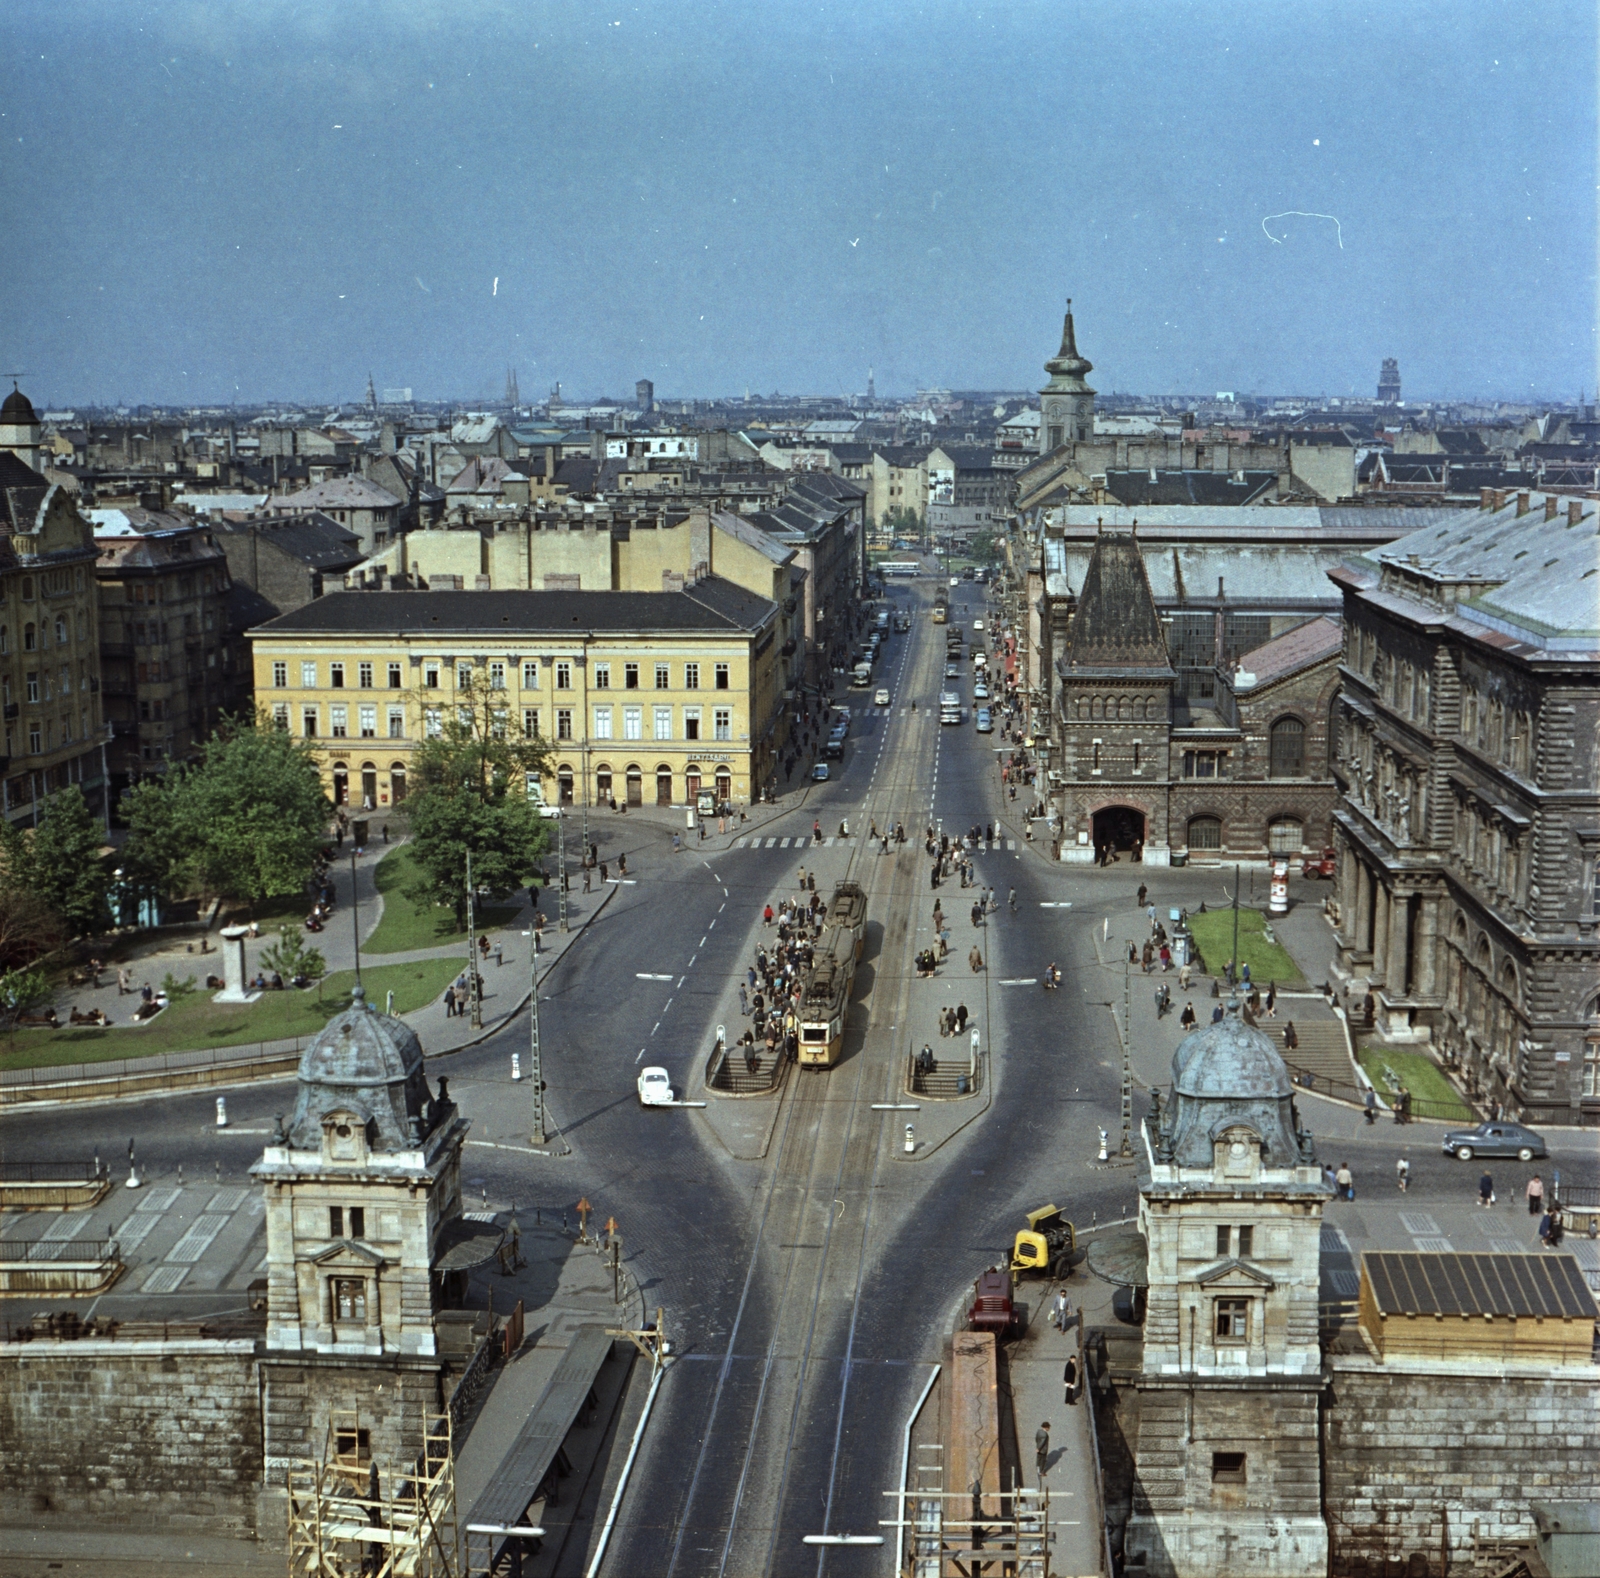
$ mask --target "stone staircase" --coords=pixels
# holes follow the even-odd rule
[[[1292,1069],[1312,1074],[1318,1088],[1345,1087],[1345,1093],[1355,1090],[1355,1078],[1343,1025],[1320,1004],[1280,998],[1276,1019],[1261,1018],[1257,1027],[1269,1036]],[[1293,1052],[1284,1048],[1284,1028],[1292,1019],[1299,1044]],[[1298,1017],[1296,1009],[1309,1008],[1317,1017]]]

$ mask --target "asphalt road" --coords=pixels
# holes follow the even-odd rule
[[[680,1361],[668,1371],[604,1570],[616,1574],[887,1573],[886,1550],[819,1551],[801,1545],[803,1534],[875,1530],[898,1471],[901,1430],[975,1275],[1007,1251],[1025,1211],[1058,1202],[1081,1225],[1129,1216],[1131,1169],[1095,1166],[1098,1129],[1119,1130],[1121,1052],[1110,1006],[1121,978],[1100,966],[1092,942],[1104,916],[1127,921],[1127,873],[1052,866],[1021,843],[977,856],[978,882],[994,887],[1002,909],[975,933],[966,914],[973,894],[940,889],[954,931],[944,982],[918,983],[910,964],[930,936],[929,866],[919,832],[927,819],[952,832],[995,820],[1002,807],[994,735],[978,736],[970,723],[970,662],[962,686],[969,722],[941,729],[943,629],[930,623],[923,586],[910,635],[894,636],[879,678],[891,685],[889,715],[858,711],[843,767],[763,836],[904,822],[911,843],[886,859],[858,840],[812,850],[765,848],[673,853],[669,833],[642,818],[606,817],[593,823],[603,858],[626,852],[633,880],[560,961],[540,989],[544,1065],[561,1156],[535,1154],[528,1144],[528,1087],[509,1078],[512,1051],[527,1053],[527,1015],[440,1067],[474,1126],[465,1161],[468,1199],[569,1214],[580,1195],[615,1218],[646,1303],[664,1308]],[[705,1062],[715,1025],[739,1025],[736,989],[760,932],[761,907],[814,868],[820,892],[847,873],[869,886],[868,945],[842,1064],[827,1073],[793,1072],[763,1161],[736,1161],[695,1109],[642,1110],[633,1094],[637,1070],[664,1065],[681,1091]],[[151,1170],[219,1167],[237,1183],[262,1144],[258,1132],[293,1099],[287,1084],[229,1092],[233,1130],[219,1134],[212,1096],[8,1116],[0,1128],[8,1158],[120,1157],[133,1133]],[[948,1144],[912,1163],[898,1155],[903,1115],[870,1104],[896,1098],[906,1048],[925,1036],[939,991],[960,990],[991,1047],[991,1106]],[[1392,1168],[1393,1136],[1364,1128],[1358,1114],[1320,1106],[1310,1119],[1360,1170]],[[1411,1201],[1459,1198],[1463,1175],[1426,1145],[1414,1145]],[[1578,1171],[1594,1169],[1583,1136],[1553,1144]],[[953,619],[983,614],[982,588],[960,587]],[[1062,991],[1002,983],[1037,981],[1052,961],[1065,973]],[[979,939],[987,971],[964,966],[969,934]]]

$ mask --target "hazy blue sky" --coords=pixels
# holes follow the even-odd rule
[[[1068,294],[1101,391],[1372,391],[1381,357],[1398,355],[1408,396],[1572,397],[1595,385],[1596,19],[1590,0],[1508,4],[1281,0],[836,4],[683,0],[648,4],[238,0],[10,0],[0,13],[0,361],[45,401],[356,398],[373,377],[433,397],[497,394],[515,362],[525,398],[560,378],[568,395],[621,393],[648,375],[660,394],[858,391],[873,365],[880,393],[930,386],[1037,388]]]

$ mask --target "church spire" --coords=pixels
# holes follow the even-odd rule
[[[1068,298],[1060,347],[1056,355],[1044,364],[1045,370],[1051,374],[1052,387],[1082,390],[1084,376],[1093,369],[1093,364],[1081,356],[1076,346],[1074,322],[1071,306],[1071,298]]]

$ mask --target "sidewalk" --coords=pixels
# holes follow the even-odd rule
[[[526,1004],[530,991],[532,907],[521,889],[513,915],[500,926],[482,929],[491,946],[479,969],[484,982],[482,1026],[474,1028],[469,1014],[447,1015],[443,988],[425,1005],[399,1016],[417,1032],[430,1057],[458,1051],[494,1033]],[[114,967],[103,971],[101,987],[65,988],[57,994],[56,1009],[64,1024],[71,1010],[102,1009],[114,1027],[128,1027],[138,999],[137,988],[147,981],[157,989],[165,973],[202,981],[207,974],[221,974],[222,960],[215,932],[184,938],[156,938],[126,961],[135,987],[131,994],[119,993]],[[355,888],[362,945],[360,964],[364,971],[425,960],[459,958],[460,966],[452,980],[460,980],[468,968],[467,939],[396,953],[371,953],[364,947],[381,923],[384,902],[376,887],[375,872],[380,859],[403,845],[397,843],[367,850],[355,860]],[[568,900],[569,932],[558,930],[558,902],[553,890],[541,890],[539,905],[547,918],[538,963],[542,979],[590,921],[600,914],[620,886],[639,880],[614,876],[603,885],[595,873],[592,893],[584,894],[580,872],[574,871]],[[330,975],[356,967],[357,951],[350,904],[351,868],[348,856],[331,871],[339,900],[325,931],[307,937],[324,956]],[[260,971],[263,952],[277,943],[279,922],[245,940],[246,978]],[[292,1051],[306,1038],[238,1044],[239,1059]],[[136,1062],[141,1056],[140,1030],[128,1030],[124,1058]],[[591,836],[609,846],[617,829],[592,829]],[[382,1012],[386,1002],[375,998],[369,1006]],[[226,1046],[216,1049],[223,1060],[234,1048]],[[265,1002],[278,994],[269,991],[260,999]]]
[[[1054,1281],[1025,1283],[1030,1307],[1026,1331],[1007,1351],[1012,1410],[1024,1483],[1031,1487],[1039,1483],[1033,1450],[1036,1430],[1043,1422],[1050,1424],[1050,1458],[1045,1482],[1050,1492],[1053,1533],[1051,1571],[1066,1578],[1102,1573],[1104,1548],[1102,1513],[1095,1478],[1095,1449],[1088,1398],[1085,1393],[1082,1345],[1085,1328],[1116,1323],[1111,1307],[1115,1289],[1093,1277],[1080,1262],[1066,1283],[1074,1315],[1064,1334],[1050,1320],[1058,1285]],[[1068,1356],[1077,1357],[1080,1380],[1073,1403],[1067,1403],[1063,1377]]]

